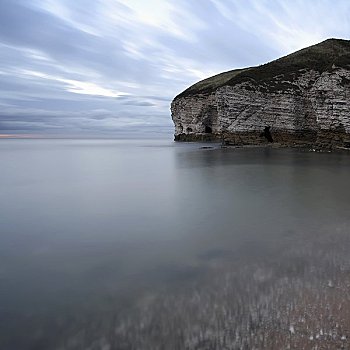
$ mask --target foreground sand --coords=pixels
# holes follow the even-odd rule
[[[112,295],[109,300],[96,299],[96,305],[90,302],[84,307],[66,310],[65,314],[52,312],[49,319],[44,313],[41,319],[36,315],[31,322],[29,317],[21,323],[17,321],[16,325],[24,339],[16,338],[17,344],[32,344],[35,349],[137,350],[186,349],[206,350],[241,349],[350,349],[350,236],[346,223],[335,225],[309,233],[288,231],[278,240],[259,244],[248,241],[237,250],[213,250],[199,256],[179,271],[181,283],[171,281],[146,288],[141,288],[139,292],[124,299]]]
[[[183,289],[165,290],[161,293],[143,299],[133,313],[118,320],[113,333],[115,348],[122,349],[346,349],[350,348],[350,265],[349,236],[346,227],[337,226],[334,232],[318,232],[305,240],[305,236],[290,232],[282,243],[276,245],[269,255],[259,254],[259,247],[255,247],[256,253],[255,259],[235,258],[227,254],[219,254],[206,260],[211,270],[204,279]]]

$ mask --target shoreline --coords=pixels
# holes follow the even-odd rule
[[[237,145],[231,144],[223,144],[217,141],[174,141],[180,143],[207,143],[208,146],[201,146],[200,149],[282,149],[299,150],[307,152],[324,153],[343,153],[347,154],[350,153],[350,148],[344,147],[323,148],[319,148],[314,146],[298,145],[289,145],[278,143],[256,144]],[[216,144],[218,146],[214,146]],[[212,144],[213,146],[210,146]]]

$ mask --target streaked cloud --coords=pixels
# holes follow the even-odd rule
[[[328,0],[274,0],[202,0],[94,0],[1,0],[0,8],[0,134],[94,135],[113,136],[165,134],[170,136],[172,129],[169,108],[172,98],[185,88],[198,80],[229,69],[260,64],[330,37],[348,38],[350,33],[350,2],[343,0],[332,1]]]

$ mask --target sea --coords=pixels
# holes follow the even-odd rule
[[[350,335],[350,293],[350,154],[267,147],[221,148],[219,144],[176,143],[171,140],[39,139],[0,139],[0,350],[92,349],[110,350],[117,349],[275,349],[322,344],[346,346]]]

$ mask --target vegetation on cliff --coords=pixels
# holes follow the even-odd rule
[[[201,81],[193,85],[178,95],[175,99],[202,93],[210,93],[223,86],[232,86],[239,83],[250,82],[259,86],[266,90],[271,91],[282,88],[287,83],[289,87],[293,87],[287,82],[291,82],[301,74],[308,70],[312,70],[321,73],[335,69],[340,67],[350,69],[350,40],[336,39],[328,39],[320,43],[303,49],[263,65],[242,69],[233,70],[219,74]]]

